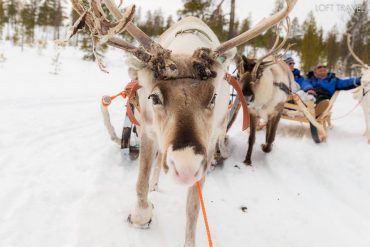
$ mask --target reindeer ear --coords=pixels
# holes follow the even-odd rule
[[[130,68],[137,70],[137,71],[142,69],[148,66],[148,64],[146,64],[139,60],[133,56],[128,55],[126,59],[124,61],[126,65]]]
[[[128,72],[128,74],[131,80],[138,80],[138,73],[137,69],[133,68],[134,67],[129,67]]]
[[[223,56],[220,56],[224,59],[221,60],[221,63],[226,65],[227,67],[231,62],[231,60],[232,62],[237,52],[237,50],[238,49],[234,48],[229,50],[225,53],[221,55]]]

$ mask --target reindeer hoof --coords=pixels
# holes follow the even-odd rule
[[[272,145],[266,144],[262,144],[261,147],[263,152],[268,153],[270,153],[272,150]]]
[[[152,216],[153,204],[149,203],[148,207],[146,208],[139,207],[138,205],[137,205],[128,217],[127,221],[134,226],[141,229],[148,229],[152,220]]]
[[[252,166],[252,162],[251,159],[247,159],[242,162],[244,163],[248,166]]]
[[[154,183],[156,184],[150,186],[150,190],[151,192],[158,191],[158,183]]]
[[[141,224],[136,224],[132,221],[131,216],[131,214],[130,214],[127,219],[128,222],[135,227],[141,229],[149,229],[150,227],[150,225],[152,221],[152,219],[150,219],[147,223]]]

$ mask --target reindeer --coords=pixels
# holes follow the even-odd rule
[[[242,56],[241,60],[239,64],[238,70],[243,88],[243,93],[250,103],[249,105],[250,111],[250,133],[248,143],[248,149],[244,163],[248,165],[252,164],[251,158],[255,139],[257,118],[262,118],[267,122],[266,129],[266,143],[262,145],[262,150],[266,153],[271,152],[278,124],[288,95],[298,90],[292,73],[286,64],[282,60],[278,52],[282,49],[286,42],[288,37],[290,26],[289,18],[286,18],[287,24],[284,28],[286,29],[287,35],[280,44],[278,31],[274,45],[268,53],[259,59],[252,59]]]
[[[194,247],[196,227],[199,210],[196,182],[199,181],[203,184],[215,151],[216,143],[220,135],[226,131],[225,119],[228,111],[229,87],[223,78],[228,65],[236,53],[236,47],[247,42],[285,18],[295,5],[296,0],[286,0],[287,6],[279,12],[268,18],[263,20],[253,28],[222,44],[210,28],[199,19],[192,17],[183,19],[169,29],[155,42],[131,22],[135,11],[135,6],[130,6],[123,14],[112,0],[89,0],[90,6],[85,6],[81,0],[72,0],[73,6],[80,16],[72,31],[72,35],[85,25],[90,29],[95,50],[96,46],[105,43],[128,52],[134,58],[129,62],[128,66],[137,70],[137,78],[142,87],[138,92],[140,112],[134,112],[140,124],[139,128],[140,138],[139,173],[136,186],[137,198],[136,204],[128,218],[129,223],[139,227],[148,228],[151,221],[153,206],[148,199],[150,173],[152,164],[156,154],[165,171],[177,182],[188,187],[186,214],[186,224],[185,247]],[[126,30],[138,41],[141,46],[137,47],[114,36]],[[103,10],[102,3],[104,4],[117,21],[109,21]],[[105,70],[103,63],[97,59],[100,69]]]
[[[368,144],[370,144],[370,69],[369,65],[365,64],[355,53],[351,45],[351,35],[347,33],[347,42],[348,48],[353,57],[359,62],[359,65],[353,65],[353,67],[361,67],[361,85],[353,91],[353,94],[354,98],[360,102],[364,113],[365,119],[365,136],[366,136],[368,140]]]

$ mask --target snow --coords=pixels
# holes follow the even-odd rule
[[[110,74],[103,74],[94,63],[81,61],[82,54],[73,47],[61,49],[61,71],[59,75],[52,75],[51,61],[57,51],[51,45],[40,55],[37,49],[25,49],[15,48],[6,43],[1,43],[0,49],[8,60],[0,66],[0,210],[0,246],[5,247],[95,247],[141,247],[163,247],[182,246],[184,238],[186,189],[175,184],[162,173],[158,191],[149,194],[155,208],[150,230],[139,230],[128,225],[126,219],[135,201],[135,185],[138,167],[137,162],[129,162],[115,143],[111,142],[103,124],[99,106],[101,95],[118,93],[128,80],[122,54],[116,50],[110,50],[106,59]],[[208,175],[204,189],[204,194],[214,245],[240,247],[248,246],[301,247],[351,246],[364,247],[370,246],[370,147],[363,135],[364,123],[361,109],[357,108],[348,116],[343,118],[356,104],[349,92],[342,92],[339,97],[333,110],[334,128],[330,130],[327,142],[318,145],[313,142],[306,125],[283,120],[279,127],[273,152],[265,155],[258,146],[264,141],[264,131],[258,133],[253,158],[253,167],[246,167],[242,162],[246,153],[248,133],[241,133],[241,115],[237,120],[230,133],[230,144],[231,156],[223,165]],[[118,100],[110,107],[113,125],[119,130],[123,123],[124,110],[122,100]],[[197,231],[197,246],[208,246],[202,218],[200,214]],[[240,207],[248,207],[244,213]]]

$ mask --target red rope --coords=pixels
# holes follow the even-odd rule
[[[195,184],[197,184],[198,193],[201,206],[204,222],[206,230],[209,246],[209,247],[213,247],[212,238],[211,239],[211,234],[208,222],[206,211],[203,198],[201,185],[199,181]]]
[[[129,100],[133,97],[135,96],[136,91],[140,89],[142,86],[136,81],[130,81],[132,82],[128,83],[123,91],[113,96],[103,96],[101,102],[101,103],[104,107],[108,107],[114,99],[115,99],[120,96],[121,96],[125,99],[128,97]],[[135,117],[131,107],[129,101],[126,104],[126,112],[129,118],[132,123],[138,126],[141,126]]]

